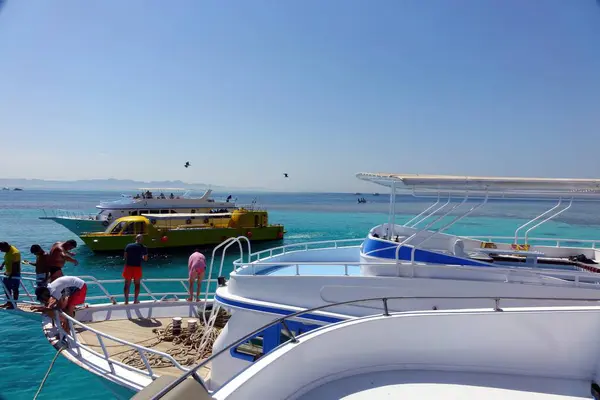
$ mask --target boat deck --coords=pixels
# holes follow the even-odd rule
[[[297,269],[295,265],[283,265],[270,267],[257,273],[257,275],[288,276],[297,275],[297,271],[301,275],[315,275],[338,276],[345,275],[345,267],[342,263],[339,265],[329,265],[307,264],[303,264],[300,262]],[[348,275],[357,276],[361,275],[360,267],[355,265],[348,265],[347,267]]]
[[[161,328],[166,328],[171,322],[171,318],[153,318],[151,319],[133,319],[113,320],[88,323],[87,325],[92,328],[125,341],[166,353],[170,350],[177,348],[178,346],[169,341],[158,341],[157,336],[152,329]],[[109,354],[112,359],[122,361],[125,357],[131,353],[131,347],[123,345],[117,342],[111,341],[105,338],[104,343]],[[97,352],[102,353],[102,349],[97,337],[93,332],[87,331],[82,331],[78,333],[78,339]],[[165,360],[165,364],[169,364],[172,366],[152,366],[156,374],[163,375],[180,376],[182,371]],[[210,371],[210,367],[204,367],[199,371],[201,376],[206,379]]]
[[[438,399],[442,398],[455,399],[477,398],[482,399],[512,399],[516,400],[527,399],[546,400],[591,399],[590,381],[557,379],[477,373],[444,372],[439,371],[387,371],[389,372],[370,373],[348,377],[333,381],[316,388],[301,396],[299,400],[322,399],[365,400],[379,398],[426,399]]]

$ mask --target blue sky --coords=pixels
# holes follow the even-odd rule
[[[7,1],[0,15],[0,136],[3,141],[0,176],[10,178],[80,179],[85,178],[177,179],[221,185],[263,187],[276,190],[354,191],[376,189],[353,178],[358,171],[521,176],[600,177],[600,8],[596,0],[433,0],[173,1]],[[193,168],[182,168],[188,159]],[[290,172],[286,181],[281,172]]]

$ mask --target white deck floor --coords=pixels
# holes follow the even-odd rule
[[[312,390],[299,398],[301,400],[339,399],[350,400],[391,399],[468,399],[555,400],[578,399],[592,399],[590,388],[591,383],[587,381],[541,378],[475,373],[445,372],[413,371],[388,371],[390,372],[369,373],[340,379],[323,385]]]

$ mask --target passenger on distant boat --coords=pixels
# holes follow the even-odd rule
[[[30,247],[30,252],[36,256],[36,261],[32,263],[31,262],[28,264],[35,266],[36,274],[36,287],[46,287],[48,282],[49,275],[48,262],[48,254],[42,249],[40,245],[35,244]]]
[[[206,267],[206,260],[204,255],[196,248],[193,253],[189,258],[188,262],[189,284],[189,296],[186,301],[193,301],[193,297],[194,281],[197,281],[196,301],[199,301],[201,285],[205,273]]]
[[[19,250],[14,246],[12,246],[6,242],[0,242],[0,251],[5,253],[4,257],[4,261],[0,267],[0,270],[5,268],[5,275],[3,279],[3,284],[6,295],[8,299],[12,298],[14,301],[18,300],[19,294],[19,289],[21,274],[20,266],[21,262],[21,258]],[[7,303],[1,306],[1,308],[13,309],[14,305],[8,300]]]
[[[140,283],[142,276],[142,261],[148,261],[148,249],[142,244],[143,240],[143,235],[140,234],[136,236],[135,243],[131,243],[126,246],[124,254],[125,266],[122,275],[125,280],[124,289],[125,304],[128,304],[131,281],[134,280],[134,304],[139,303]]]
[[[170,199],[174,199],[175,197],[173,193],[171,193],[169,197]]]
[[[62,269],[67,261],[72,263],[76,266],[78,265],[78,261],[71,256],[76,255],[70,251],[77,247],[77,242],[74,240],[69,240],[65,242],[56,242],[51,248],[47,260],[50,277],[49,281],[51,282],[64,275],[63,274]]]
[[[75,307],[85,302],[87,291],[87,285],[83,280],[77,277],[69,276],[64,276],[55,280],[46,287],[37,288],[35,292],[37,299],[45,306],[32,306],[31,310],[41,312],[51,316],[52,311],[57,308],[61,310],[73,318],[75,314]],[[68,322],[64,319],[62,323],[64,330],[69,331]]]

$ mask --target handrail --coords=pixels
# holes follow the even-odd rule
[[[402,225],[405,227],[406,227],[415,220],[420,217],[434,207],[440,202],[440,195],[438,192],[438,197],[436,202],[434,203],[429,207]]]
[[[482,203],[472,207],[465,213],[456,217],[451,221],[434,232],[429,236],[420,242],[418,246],[422,246],[423,244],[431,239],[440,233],[442,233],[457,222],[469,215],[473,212],[486,204],[488,200],[487,195]],[[412,245],[411,256],[411,263],[414,263],[414,259],[417,246],[413,246]],[[399,248],[396,251],[396,260],[398,261]],[[468,199],[465,197],[462,204]]]
[[[437,212],[443,210],[449,203],[450,205],[451,199],[452,198],[449,194],[447,202],[430,213],[428,214],[420,220],[410,226],[412,228],[416,228],[418,224],[426,220],[437,213]],[[428,225],[425,229],[432,225]],[[438,199],[439,197],[440,196],[438,192]],[[435,222],[438,220],[434,221]]]
[[[514,239],[514,244],[518,244],[518,233],[520,230],[534,222],[543,217],[557,208],[562,204],[562,197],[561,197],[556,205],[543,213],[532,219],[528,221],[520,226],[515,230]]]
[[[525,234],[525,244],[527,244],[529,232],[535,229],[550,220],[556,217],[571,208],[573,201],[572,197],[569,204],[566,208],[565,208],[551,215],[542,221],[527,230]]]
[[[141,280],[141,290],[139,296],[142,298],[149,298],[155,301],[159,301],[160,297],[176,295],[180,296],[189,294],[185,285],[189,282],[189,278],[145,278]],[[120,284],[124,281],[121,279],[111,279],[99,280],[92,276],[87,275],[77,276],[89,285],[96,285],[102,293],[101,295],[95,295],[87,296],[85,300],[107,300],[114,304],[116,303],[116,299],[124,298],[124,294],[121,286],[118,292],[111,292],[104,286],[107,284]],[[37,299],[34,294],[30,293],[28,288],[24,282],[29,282],[31,288],[35,288],[36,284],[35,273],[26,271],[22,271],[20,284],[29,300],[37,305]],[[184,286],[185,291],[153,291],[146,285],[149,283],[176,283],[179,282]],[[214,291],[210,293],[210,285],[216,283],[218,279],[207,279],[203,280],[210,295],[214,295]],[[207,295],[205,301],[209,300]],[[3,293],[0,293],[1,298]]]
[[[267,253],[269,258],[275,255],[282,255],[288,253],[288,249],[296,248],[297,249],[292,251],[308,251],[308,246],[325,245],[332,245],[317,248],[312,250],[351,247],[355,246],[339,246],[339,244],[354,243],[361,243],[365,238],[357,238],[353,239],[329,240],[324,241],[304,242],[280,246],[256,252],[249,255],[249,262],[246,266],[253,262],[251,258],[256,258],[256,262],[260,260],[260,256]],[[240,264],[244,265],[242,257],[232,262],[234,265],[234,272],[237,272],[238,268],[237,268]],[[274,255],[278,250],[280,253]],[[300,248],[304,247],[304,249]]]
[[[378,297],[345,301],[327,304],[312,308],[299,311],[276,319],[258,328],[239,339],[226,346],[183,374],[174,381],[170,383],[153,396],[151,400],[159,400],[174,388],[193,374],[196,374],[198,370],[222,354],[228,352],[234,347],[242,344],[259,333],[277,324],[281,323],[286,329],[290,339],[286,344],[299,342],[291,330],[287,328],[286,321],[303,315],[311,312],[320,311],[333,307],[366,302],[378,301],[382,301],[383,316],[388,316],[392,315],[389,311],[388,300],[423,299],[428,299],[432,300],[441,299],[452,299],[493,300],[494,304],[493,311],[498,312],[504,311],[500,307],[500,300],[547,300],[595,302],[599,302],[599,298],[568,298],[546,297],[503,297],[481,296],[393,296],[389,297]],[[365,317],[359,317],[354,319],[368,318],[377,314],[373,314]],[[403,312],[396,312],[395,314],[399,314]]]
[[[243,262],[243,250],[242,239],[246,240],[247,244],[248,252],[248,262],[250,262],[251,252],[251,245],[249,239],[243,236],[238,237],[231,237],[222,242],[214,248],[212,253],[209,271],[207,277],[207,281],[206,292],[204,298],[205,303],[203,309],[203,322],[208,326],[208,322],[206,318],[206,306],[208,298],[210,288],[210,284],[207,282],[215,281],[212,277],[212,273],[215,259],[217,251],[223,248],[222,253],[221,262],[218,277],[222,274],[224,260],[225,258],[225,254],[228,248],[235,243],[239,244],[240,258]]]
[[[90,327],[84,324],[61,311],[55,311],[55,324],[63,341],[65,337],[74,345],[73,348],[76,348],[81,358],[81,349],[101,358],[108,363],[111,370],[114,374],[114,364],[131,371],[144,373],[144,371],[121,362],[110,358],[103,339],[107,339],[133,349],[137,351],[145,365],[148,377],[154,379],[157,377],[147,359],[145,352],[157,355],[171,362],[173,366],[184,372],[190,370],[180,364],[170,355],[166,353],[132,343]],[[95,334],[99,344],[102,349],[103,353],[102,355],[77,339],[77,334],[74,329],[74,325],[78,325],[85,330]],[[61,326],[59,315],[61,315],[69,322],[70,332],[66,332]]]

